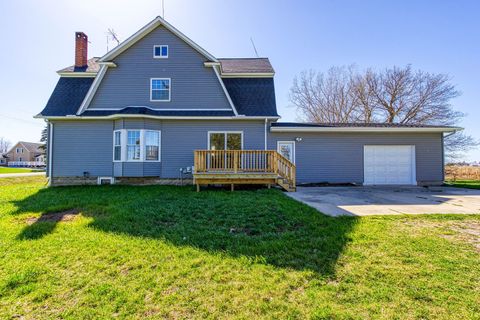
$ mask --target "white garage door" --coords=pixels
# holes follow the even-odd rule
[[[391,145],[387,146],[375,145],[366,145],[364,148],[364,185],[412,185],[416,184],[415,161],[415,146],[407,145]]]

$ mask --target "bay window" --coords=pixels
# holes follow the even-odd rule
[[[140,134],[141,130],[128,130],[127,133],[127,161],[138,161],[140,160],[141,144]]]
[[[122,159],[121,154],[121,150],[122,132],[119,130],[115,131],[114,132],[114,161],[121,161]]]
[[[145,131],[145,160],[148,161],[158,161],[159,159],[159,131],[152,131],[148,130],[150,131]]]
[[[113,138],[113,161],[115,162],[126,161],[124,162],[160,161],[160,156],[161,138],[160,131],[139,129],[131,130],[121,129],[123,130],[115,130]]]

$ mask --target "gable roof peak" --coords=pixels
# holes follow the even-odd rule
[[[219,61],[211,54],[197,44],[161,17],[159,15],[135,33],[99,59],[99,62],[106,62],[110,61],[122,53],[141,39],[147,35],[161,25],[185,42],[201,54],[210,61],[217,62]]]

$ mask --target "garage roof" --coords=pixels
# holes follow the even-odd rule
[[[418,125],[410,124],[388,123],[307,123],[285,122],[276,122],[271,125],[271,131],[274,132],[348,132],[454,132],[462,130],[464,129],[460,127],[438,125]]]

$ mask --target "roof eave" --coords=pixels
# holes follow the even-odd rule
[[[91,119],[91,120],[131,118],[140,118],[163,119],[178,119],[193,120],[197,119],[226,120],[247,120],[262,119],[277,120],[281,118],[280,116],[245,116],[241,115],[235,116],[160,116],[140,114],[114,114],[106,116],[80,116],[76,115],[56,116],[46,116],[40,114],[33,117],[37,119],[56,120],[86,120]]]
[[[401,132],[422,133],[435,132],[439,133],[448,132],[456,132],[464,129],[460,127],[280,127],[272,126],[270,129],[271,132],[355,132],[363,132],[382,133]]]
[[[273,78],[275,74],[274,72],[272,73],[223,73],[222,71],[221,76],[223,78]]]
[[[82,78],[92,78],[96,77],[97,73],[98,72],[62,72],[58,71],[57,74],[62,77]]]

